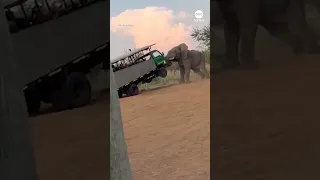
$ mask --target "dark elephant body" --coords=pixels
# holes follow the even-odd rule
[[[204,67],[205,65],[205,61],[204,54],[202,52],[195,50],[188,50],[187,55],[188,59],[190,59],[189,62],[191,63],[190,66],[191,69],[194,70],[200,69]]]
[[[224,64],[225,67],[235,67],[241,64],[238,55],[238,45],[240,41],[241,55],[241,63],[250,67],[254,66],[255,48],[255,41],[258,25],[263,26],[273,36],[288,44],[293,49],[296,54],[305,50],[317,52],[319,48],[308,27],[306,22],[304,4],[305,6],[305,1],[301,0],[225,0],[223,1],[218,1],[219,7],[225,21],[224,31],[226,44],[226,60]],[[293,25],[291,30],[289,24]]]
[[[183,43],[175,47],[170,50],[169,51],[166,57],[166,59],[170,61],[174,61],[178,62],[180,71],[180,82],[186,82],[186,83],[190,82],[190,70],[192,70],[196,73],[203,78],[209,78],[209,74],[206,69],[205,66],[205,58],[203,52],[202,52],[195,50],[188,50],[188,46]]]

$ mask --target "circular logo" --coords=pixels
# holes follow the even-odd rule
[[[198,19],[201,19],[203,16],[203,12],[201,10],[197,10],[195,13],[195,17]]]

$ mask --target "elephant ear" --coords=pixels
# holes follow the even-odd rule
[[[187,58],[188,46],[184,43],[180,43],[182,44],[178,45],[178,49],[180,50],[178,50],[180,55],[180,59],[185,60]]]

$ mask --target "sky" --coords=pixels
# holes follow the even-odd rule
[[[165,53],[173,47],[182,43],[186,43],[190,49],[197,49],[199,44],[193,40],[190,35],[193,28],[201,28],[210,23],[210,0],[110,0],[110,25],[111,55],[111,59],[122,55],[129,49],[139,48],[150,44],[157,43],[153,48]],[[203,13],[202,18],[198,19],[195,16],[195,12],[200,9]]]

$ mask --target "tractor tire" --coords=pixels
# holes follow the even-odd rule
[[[52,104],[54,110],[57,111],[65,110],[69,108],[74,108],[83,106],[89,104],[91,100],[91,87],[90,83],[86,77],[84,73],[76,72],[71,72],[67,77],[63,83],[60,89],[54,93]]]
[[[157,73],[158,73],[158,76],[162,77],[160,78],[165,78],[167,75],[167,70],[164,68],[160,68]]]
[[[139,94],[139,89],[137,85],[135,84],[131,84],[127,89],[126,95],[129,96],[134,96]]]
[[[83,106],[89,104],[91,100],[91,91],[92,91],[90,83],[84,73],[78,72],[72,72],[74,73],[70,73],[66,80],[65,85],[66,88],[65,88],[67,96],[69,103],[68,103],[70,108],[74,108]]]

